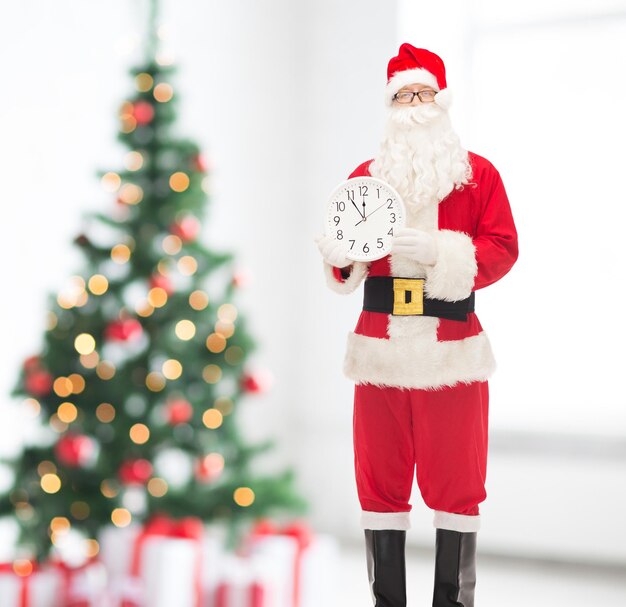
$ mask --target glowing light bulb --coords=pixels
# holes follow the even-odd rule
[[[86,355],[90,354],[94,351],[96,346],[96,342],[92,335],[86,333],[82,333],[75,338],[74,344],[75,348],[79,354]]]
[[[183,172],[176,172],[170,176],[169,183],[172,190],[176,192],[182,192],[189,188],[190,181],[189,176]]]
[[[205,426],[210,429],[217,429],[222,425],[223,421],[223,416],[221,412],[216,409],[212,408],[206,410],[203,415],[202,420]]]
[[[160,83],[154,87],[153,94],[154,97],[158,102],[163,103],[170,101],[174,95],[173,88],[170,84],[162,82],[164,83]]]
[[[236,504],[242,507],[247,507],[251,505],[255,500],[255,496],[254,492],[251,488],[247,487],[240,487],[235,490],[233,497]]]
[[[195,335],[196,333],[196,326],[192,321],[188,320],[180,320],[176,325],[175,332],[177,337],[182,340],[185,341],[191,340]]]

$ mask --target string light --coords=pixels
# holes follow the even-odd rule
[[[97,364],[96,369],[96,373],[100,379],[105,380],[109,380],[113,378],[116,372],[116,369],[112,362],[106,361],[102,361]]]
[[[183,244],[181,238],[175,235],[169,235],[164,238],[162,243],[162,247],[165,252],[170,255],[174,255],[180,252]]]
[[[88,558],[93,558],[97,556],[100,550],[99,543],[94,539],[87,539],[85,542],[86,547],[85,549],[85,553]]]
[[[45,461],[40,462],[37,467],[37,471],[40,476],[44,476],[46,474],[52,474],[56,473],[57,469],[54,463],[47,460],[43,460]]]
[[[155,371],[148,374],[145,381],[147,388],[153,392],[157,392],[161,391],[165,388],[166,382],[164,376],[160,373]]]
[[[50,417],[49,423],[51,427],[55,432],[60,433],[64,432],[68,429],[68,424],[60,420],[56,413]]]
[[[80,355],[79,359],[83,367],[90,369],[95,369],[99,361],[99,354],[95,351],[91,353],[86,355]]]
[[[135,307],[135,310],[138,315],[142,317],[148,317],[153,314],[155,308],[147,300],[139,301]]]
[[[142,72],[135,77],[135,84],[138,91],[143,92],[148,92],[152,88],[154,81],[153,77],[149,73]]]
[[[209,364],[204,367],[202,374],[203,378],[206,383],[213,384],[219,382],[222,376],[222,372],[221,368],[217,365],[213,364]]]
[[[233,401],[227,397],[219,397],[215,400],[214,407],[221,412],[224,417],[232,413],[234,406]]]
[[[121,265],[129,261],[131,254],[131,250],[127,245],[123,244],[117,244],[112,248],[111,253],[111,257],[114,262]]]
[[[58,318],[57,316],[54,312],[50,311],[48,313],[47,311],[46,322],[46,329],[49,331],[53,330],[57,326],[58,322]]]
[[[78,409],[73,403],[69,402],[64,402],[59,405],[57,411],[57,415],[59,419],[63,422],[68,424],[76,420],[78,413]]]
[[[27,398],[22,403],[26,409],[29,417],[34,418],[38,416],[41,411],[41,405],[36,399],[32,398]]]
[[[150,435],[150,431],[148,427],[144,424],[140,423],[136,423],[131,427],[129,431],[129,435],[132,441],[137,444],[145,444],[149,439]]]
[[[154,477],[148,482],[147,487],[148,492],[154,497],[163,497],[167,493],[168,489],[168,485],[166,481],[162,478]]]
[[[70,379],[61,375],[60,377],[56,378],[53,384],[53,389],[57,396],[64,398],[71,394],[73,389],[73,385]]]
[[[209,351],[213,353],[220,353],[225,349],[226,345],[226,340],[222,334],[218,333],[211,333],[207,338],[206,342],[206,346]]]
[[[197,261],[194,257],[190,256],[183,256],[178,260],[177,265],[179,272],[184,275],[188,276],[193,275],[197,271],[198,265]]]
[[[49,526],[52,533],[61,535],[69,532],[71,525],[69,520],[65,517],[54,517],[51,521]]]
[[[97,274],[92,276],[89,280],[88,285],[90,291],[95,295],[102,295],[108,290],[109,284],[108,279],[104,276],[100,274]]]
[[[83,392],[86,384],[84,378],[79,374],[75,373],[68,376],[68,378],[72,385],[72,394],[79,394]]]
[[[254,492],[251,488],[247,487],[238,487],[233,494],[233,498],[236,504],[242,507],[248,507],[253,504],[255,500],[255,496]]]
[[[164,259],[161,259],[157,265],[157,272],[163,276],[168,277],[170,272],[169,271],[169,261]]]
[[[196,326],[192,321],[188,320],[180,320],[176,325],[175,332],[177,337],[182,340],[185,341],[191,340],[195,335],[196,333]]]
[[[96,416],[99,421],[103,423],[109,423],[113,421],[115,417],[116,413],[115,408],[109,403],[104,402],[100,403],[96,409]]]
[[[153,94],[154,97],[158,102],[163,103],[167,102],[171,100],[173,96],[173,90],[172,86],[167,83],[160,83],[154,87]]]
[[[178,379],[182,375],[183,369],[182,364],[177,360],[173,359],[169,359],[163,363],[162,368],[162,372],[165,377],[170,380],[174,380]]]
[[[195,310],[199,311],[203,310],[208,306],[209,300],[208,295],[204,291],[200,290],[196,290],[190,294],[189,299],[189,303],[191,307]]]
[[[181,171],[182,172],[175,172],[170,176],[169,181],[170,188],[174,191],[179,193],[184,191],[188,189],[190,182],[189,176],[185,173]]]
[[[131,171],[136,171],[142,168],[144,161],[143,155],[139,152],[135,151],[131,151],[126,154],[124,161],[126,168]]]
[[[21,577],[26,577],[30,575],[33,571],[33,566],[32,562],[27,559],[16,559],[13,563],[13,570],[15,574]]]
[[[87,333],[82,333],[75,338],[74,344],[75,348],[79,354],[86,355],[90,354],[94,351],[96,346],[96,342],[93,336]]]
[[[244,352],[242,348],[238,346],[230,346],[225,352],[224,357],[225,361],[229,364],[234,366],[238,364],[242,361],[244,356]]]
[[[202,420],[205,426],[210,429],[217,429],[222,425],[223,421],[223,416],[221,412],[214,408],[210,408],[205,411],[203,415]]]
[[[233,323],[236,319],[238,314],[238,310],[234,305],[229,303],[225,303],[219,307],[217,312],[217,316],[219,320],[227,323]]]
[[[125,183],[122,187],[119,194],[119,197],[122,202],[131,205],[135,205],[139,203],[143,198],[143,191],[141,187],[135,184],[129,183]]]
[[[215,325],[215,332],[221,334],[227,339],[231,337],[235,332],[235,328],[234,324],[230,322],[218,321]]]
[[[160,308],[164,306],[167,302],[168,297],[167,293],[164,288],[158,287],[153,287],[148,293],[148,300],[151,305],[155,308]]]
[[[85,520],[89,517],[90,511],[90,506],[86,502],[82,501],[73,501],[70,507],[70,512],[73,517],[78,520]]]
[[[44,492],[51,494],[57,493],[61,487],[61,480],[56,474],[52,473],[48,473],[43,475],[40,481],[40,485]]]
[[[101,184],[103,188],[106,192],[113,193],[119,189],[121,185],[121,177],[117,173],[113,172],[107,172],[101,179]]]
[[[112,498],[116,497],[119,493],[119,487],[115,481],[107,480],[103,480],[100,486],[100,490],[103,495],[108,498]]]
[[[111,518],[114,525],[121,528],[125,527],[129,525],[132,519],[132,515],[127,509],[123,508],[116,508],[112,511]]]

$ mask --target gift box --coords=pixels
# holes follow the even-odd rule
[[[332,597],[336,596],[336,573],[339,560],[339,548],[335,539],[326,535],[315,535],[308,526],[298,523],[282,528],[278,527],[267,521],[262,521],[254,527],[246,543],[246,554],[257,563],[266,563],[273,568],[274,579],[278,580],[278,587],[274,593],[272,607],[317,607],[321,604],[333,603]]]
[[[17,573],[13,563],[0,563],[0,607],[65,607],[62,597],[63,581],[61,574],[57,571],[48,568],[44,569],[33,564],[32,572],[28,573],[24,568],[16,568],[21,574]]]
[[[200,519],[188,518],[176,521],[164,516],[155,516],[143,526],[131,526],[120,529],[111,527],[104,530],[100,537],[101,557],[109,576],[109,600],[111,607],[202,607],[202,544],[204,529]]]
[[[220,580],[209,597],[204,607],[273,607],[275,603],[275,594],[279,586],[274,576],[272,567],[266,567],[262,562],[258,562],[254,559],[237,557],[233,555],[222,557],[220,564]]]

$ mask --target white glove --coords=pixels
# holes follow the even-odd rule
[[[399,254],[425,265],[435,265],[437,258],[437,250],[434,238],[428,233],[424,231],[412,228],[403,228],[397,231],[392,242],[391,254]]]
[[[315,241],[324,260],[329,264],[335,267],[342,268],[346,267],[354,263],[346,257],[344,252],[342,243],[338,241],[331,235],[323,235],[315,238]]]

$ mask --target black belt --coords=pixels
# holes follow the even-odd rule
[[[460,301],[450,302],[437,299],[431,299],[424,296],[424,279],[410,278],[400,278],[384,276],[368,277],[364,284],[364,297],[363,310],[402,316],[411,316],[415,315],[439,317],[451,320],[466,321],[468,313],[474,312],[475,295],[473,291],[468,298]]]

